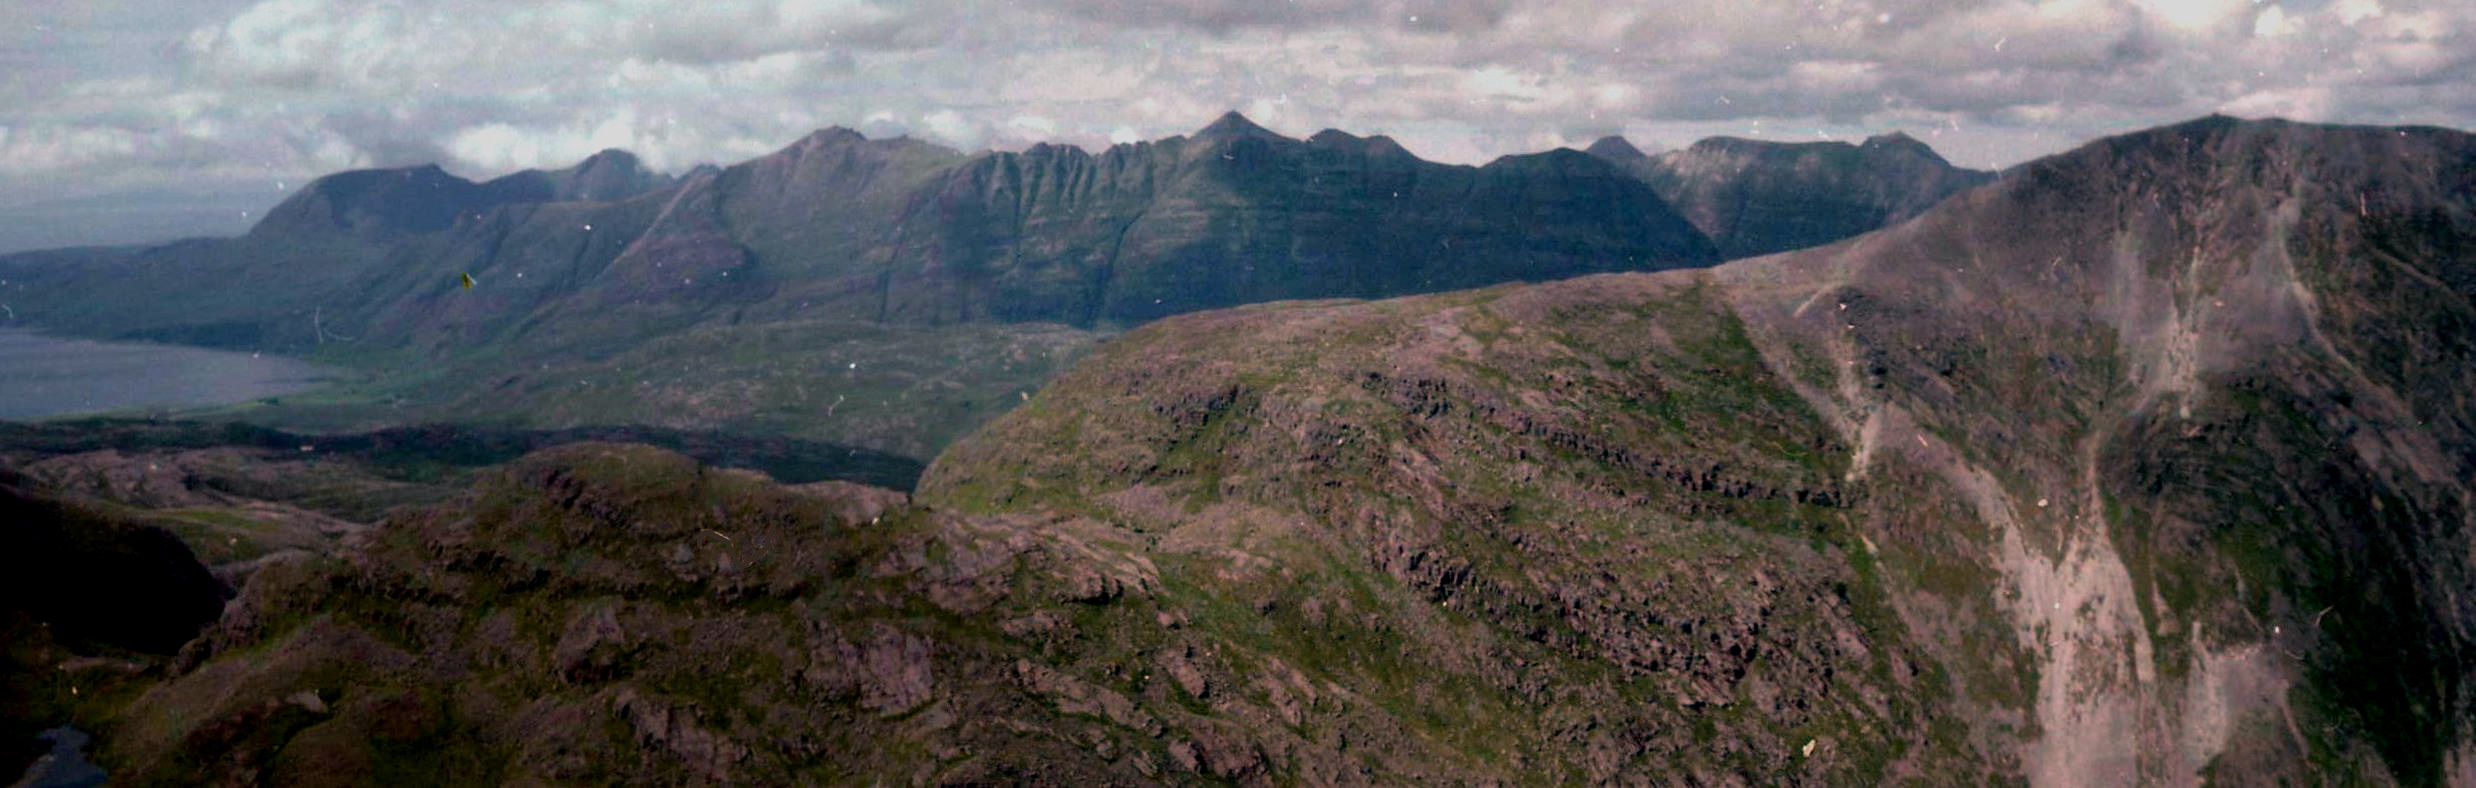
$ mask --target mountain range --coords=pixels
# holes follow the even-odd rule
[[[99,761],[128,783],[985,783],[2400,784],[2476,784],[2476,321],[2476,134],[2422,127],[2343,127],[2213,117],[2105,139],[2015,168],[1894,225],[1826,246],[1696,268],[1607,273],[1374,300],[1284,301],[1166,316],[1098,344],[1022,404],[938,454],[910,492],[728,469],[644,445],[572,443],[477,469],[413,455],[200,449],[186,433],[97,447],[55,434],[19,451],[0,503],[35,514],[33,566],[83,566],[91,583],[144,575],[160,598],[97,597],[86,617],[153,611],[124,631],[49,623],[65,614],[12,593],[9,692],[97,733]],[[174,542],[148,529],[201,503],[223,512],[274,511],[345,534],[211,572],[189,557],[256,532],[244,516]],[[402,496],[373,517],[292,482],[296,478]],[[121,537],[47,543],[46,529]]]
[[[87,249],[0,256],[0,289],[20,324],[66,333],[307,354],[363,372],[357,385],[235,415],[278,426],[341,429],[438,420],[553,428],[620,423],[778,431],[925,456],[1029,391],[1066,360],[1123,327],[1198,309],[1295,298],[1373,298],[1596,273],[1710,266],[1729,248],[1837,240],[1888,222],[1985,175],[1952,168],[1921,146],[1870,143],[1854,156],[1836,148],[1732,141],[1729,151],[1786,150],[1724,164],[1661,156],[1654,165],[1563,149],[1462,167],[1422,161],[1390,139],[1326,130],[1303,140],[1280,136],[1232,112],[1190,135],[1089,151],[1058,145],[969,155],[913,139],[869,140],[847,129],[824,129],[766,157],[669,176],[650,173],[629,153],[606,150],[573,167],[469,182],[433,166],[340,173],[315,180],[273,209],[246,235],[129,250]],[[846,386],[776,386],[746,369],[712,369],[715,346],[767,347],[769,368],[843,368]],[[1796,204],[1773,199],[1714,218],[1714,202],[1767,193],[1835,194]],[[926,345],[956,374],[899,370]],[[709,396],[716,379],[759,381],[734,396]]]
[[[1954,167],[1919,140],[1897,132],[1851,144],[1842,142],[1789,143],[1728,137],[1706,138],[1684,149],[1648,156],[1620,137],[1601,138],[1586,149],[1591,154],[1627,170],[1647,183],[1713,241],[1723,259],[1736,259],[1823,245],[1906,220],[1956,193],[1992,180],[1994,173]]]

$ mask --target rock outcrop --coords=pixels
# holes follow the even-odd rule
[[[1376,301],[1285,302],[1173,316],[1130,331],[931,465],[912,499],[846,485],[785,485],[645,447],[585,443],[538,452],[480,476],[467,497],[398,513],[333,555],[268,564],[163,679],[130,702],[96,707],[115,778],[366,782],[1171,782],[2177,783],[2464,782],[2476,747],[2476,401],[2476,136],[2434,129],[2330,127],[2214,118],[2105,140],[2028,165],[1897,226],[1834,245],[1691,271],[1612,274]],[[1263,144],[1254,129],[1221,123],[1214,135]]]

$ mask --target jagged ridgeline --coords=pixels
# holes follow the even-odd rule
[[[1096,154],[1061,145],[969,156],[912,139],[869,140],[842,128],[820,131],[772,155],[675,179],[647,173],[625,152],[604,152],[573,168],[471,183],[432,167],[343,173],[318,180],[276,208],[245,238],[178,243],[77,266],[9,263],[28,288],[20,318],[60,329],[270,349],[296,349],[338,339],[441,351],[496,342],[655,332],[709,322],[836,318],[916,326],[978,321],[1118,325],[1204,308],[1290,298],[1375,297],[1607,271],[1702,266],[1717,260],[1710,244],[1641,181],[1573,150],[1504,158],[1480,168],[1426,163],[1386,139],[1327,132],[1303,141],[1278,136],[1232,113],[1191,136],[1114,147]],[[469,295],[454,285],[463,271],[485,284]]]
[[[1064,364],[1122,327],[1193,310],[1286,299],[1375,298],[1598,273],[1706,266],[1730,255],[1834,241],[1904,217],[1984,175],[1951,168],[1913,142],[1797,146],[1726,140],[1732,159],[1681,152],[1646,158],[1620,140],[1460,167],[1423,161],[1389,139],[1327,130],[1300,141],[1273,133],[1232,113],[1191,135],[1088,151],[1063,145],[969,155],[908,138],[872,140],[842,128],[820,131],[766,157],[669,176],[650,172],[629,153],[608,150],[564,171],[526,171],[475,184],[432,166],[339,173],[306,185],[241,238],[191,240],[152,248],[67,250],[0,257],[15,323],[59,332],[309,354],[359,372],[356,386],[211,414],[301,430],[363,430],[414,422],[449,421],[533,429],[618,424],[780,433],[930,457],[962,432],[1016,403]]]
[[[642,447],[571,445],[485,472],[462,499],[400,513],[332,557],[267,566],[169,672],[86,705],[117,775],[139,783],[252,775],[430,783],[582,782],[1569,783],[2455,784],[2476,773],[2476,400],[2476,136],[2435,129],[2334,127],[2212,119],[2109,139],[2029,164],[1895,227],[1842,244],[1699,270],[1614,274],[1386,300],[1255,305],[1156,320],[1096,350],[1037,396],[937,458],[913,499],[850,485],[787,486]]]
[[[1958,192],[1994,179],[1994,173],[1955,167],[1919,141],[1899,132],[1851,143],[1840,142],[1791,143],[1727,137],[1706,138],[1685,149],[1648,156],[1619,136],[1593,142],[1588,152],[1627,170],[1646,182],[1713,241],[1723,259],[1736,259],[1823,245],[1904,221]]]

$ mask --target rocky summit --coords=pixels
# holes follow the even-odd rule
[[[28,542],[84,561],[90,584],[150,572],[175,605],[124,633],[65,629],[51,607],[10,611],[20,671],[8,689],[96,734],[98,761],[126,784],[835,784],[856,783],[2469,784],[2476,769],[2476,297],[2476,136],[2441,129],[2321,126],[2214,118],[2112,138],[2015,168],[1904,223],[1838,244],[1702,269],[1599,275],[1380,300],[1284,302],[1196,312],[1147,323],[1093,350],[1025,403],[939,454],[910,493],[842,481],[779,478],[624,442],[567,444],[483,468],[357,448],[320,467],[421,491],[302,548],[211,580],[181,546],[119,525],[86,543]],[[68,445],[6,482],[19,506],[86,519],[163,518],[200,504],[127,459],[144,447]],[[1281,141],[1226,121],[1198,136],[1232,154]]]
[[[1605,271],[1697,267],[1716,261],[1710,243],[1647,187],[1618,169],[1570,151],[1511,157],[1478,168],[1427,163],[1386,139],[1327,132],[1304,141],[1280,136],[1232,113],[1190,135],[1090,152],[1062,145],[972,156],[911,139],[871,140],[845,128],[824,129],[768,156],[675,179],[649,173],[626,151],[604,151],[564,171],[527,171],[476,184],[432,167],[345,172],[316,180],[269,212],[248,236],[129,251],[113,265],[51,266],[39,254],[0,260],[31,294],[20,319],[59,329],[119,336],[182,337],[249,348],[290,349],[342,340],[431,349],[538,332],[591,332],[612,312],[662,324],[834,317],[913,326],[978,321],[1125,324],[1203,308],[1299,297],[1380,297]],[[130,294],[94,284],[93,277],[178,266],[188,298],[110,310]],[[472,298],[455,286],[463,272],[490,286]]]
[[[971,155],[910,138],[876,139],[830,127],[748,162],[660,175],[627,151],[605,150],[563,170],[527,170],[476,183],[432,166],[340,172],[303,185],[241,238],[197,239],[144,248],[59,250],[0,256],[10,324],[60,333],[305,355],[353,373],[319,394],[192,414],[294,430],[354,432],[444,421],[540,431],[628,425],[771,434],[907,454],[922,461],[1023,398],[1091,347],[1129,326],[1184,312],[1285,299],[1378,298],[1592,274],[1704,267],[1726,258],[1833,242],[1907,218],[1986,175],[1951,167],[1912,139],[1793,146],[1722,138],[1652,157],[1613,137],[1588,148],[1506,156],[1478,167],[1425,162],[1390,138],[1331,130],[1290,139],[1231,112],[1191,134],[1091,151],[1059,144]]]
[[[1714,242],[1723,259],[1738,259],[1823,245],[1904,221],[1958,193],[1994,179],[1994,173],[1955,167],[1920,141],[1896,131],[1855,144],[1833,141],[1793,143],[1729,137],[1706,138],[1684,149],[1648,156],[1620,137],[1603,138],[1588,148],[1589,153],[1638,175]]]
[[[1055,145],[969,155],[911,138],[875,139],[832,127],[749,161],[664,177],[623,151],[604,151],[572,167],[471,182],[433,166],[335,173],[300,188],[241,239],[199,239],[140,249],[67,250],[0,257],[13,324],[56,332],[308,355],[359,372],[357,384],[304,400],[215,415],[283,428],[356,431],[446,420],[538,429],[643,424],[690,430],[765,431],[927,457],[1015,402],[1094,343],[1130,325],[1182,312],[1282,299],[1383,297],[1606,272],[1709,266],[1720,258],[1709,239],[1627,171],[1571,150],[1507,157],[1478,167],[1428,163],[1388,139],[1327,130],[1303,140],[1278,135],[1232,113],[1191,134],[1091,151]]]

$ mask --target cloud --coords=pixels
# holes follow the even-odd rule
[[[1469,163],[1621,130],[1680,145],[1709,132],[1812,140],[1906,127],[1969,164],[2010,163],[2100,135],[2221,110],[2336,122],[2476,124],[2476,9],[2456,0],[1652,0],[1618,5],[1578,0],[1160,0],[1022,0],[1007,4],[933,0],[716,0],[687,9],[650,0],[200,0],[169,9],[133,0],[0,7],[0,203],[113,189],[260,194],[333,168],[439,162],[470,178],[568,164],[603,147],[628,147],[662,170],[760,155],[823,125],[854,126],[873,136],[914,134],[968,150],[1054,140],[1092,146],[1189,132],[1230,108],[1292,135],[1329,127],[1394,136],[1420,155]]]

